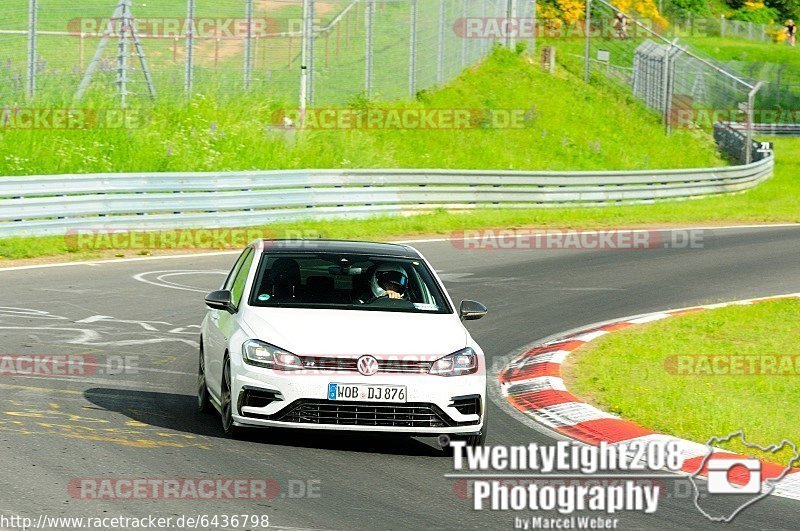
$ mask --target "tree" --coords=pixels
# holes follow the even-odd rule
[[[783,19],[793,19],[800,18],[800,0],[766,0],[765,5],[776,10]]]

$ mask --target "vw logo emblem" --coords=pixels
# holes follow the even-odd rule
[[[368,376],[372,376],[378,372],[378,362],[376,358],[372,356],[367,355],[362,357],[358,359],[357,366],[358,371],[363,375]]]

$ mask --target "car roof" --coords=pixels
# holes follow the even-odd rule
[[[417,250],[407,245],[387,243],[339,240],[313,239],[301,240],[296,239],[290,240],[264,239],[259,241],[257,248],[267,253],[290,253],[294,254],[311,253],[322,253],[345,254],[367,255],[417,259],[422,257]]]

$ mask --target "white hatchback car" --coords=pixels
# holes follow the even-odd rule
[[[301,241],[258,240],[249,245],[236,262],[221,289],[205,297],[209,311],[203,322],[199,362],[198,401],[201,410],[210,412],[212,404],[221,414],[224,431],[234,436],[240,427],[281,427],[404,433],[419,436],[447,435],[480,446],[486,438],[486,365],[483,353],[461,322],[482,318],[488,310],[475,301],[463,301],[457,311],[434,270],[418,251],[406,245],[319,240]]]

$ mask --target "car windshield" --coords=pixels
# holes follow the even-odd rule
[[[271,254],[266,253],[262,258],[253,285],[249,305],[259,307],[279,307],[333,309],[419,313],[453,313],[438,283],[423,260],[352,255],[310,254]]]

